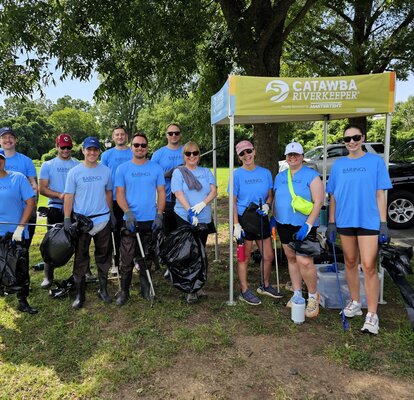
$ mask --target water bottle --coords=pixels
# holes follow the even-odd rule
[[[243,262],[246,260],[245,255],[245,246],[244,242],[242,238],[241,238],[237,240],[237,258],[239,262]]]
[[[291,307],[291,318],[294,323],[299,325],[304,323],[305,319],[305,306],[306,308],[305,302],[306,304],[304,297],[294,296],[292,300]]]

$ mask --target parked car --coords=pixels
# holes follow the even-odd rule
[[[414,138],[413,138],[393,152],[390,156],[389,172],[393,186],[388,192],[387,204],[388,222],[388,227],[396,229],[402,229],[414,226]]]

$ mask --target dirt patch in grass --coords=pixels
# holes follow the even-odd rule
[[[298,399],[309,398],[322,399],[411,399],[414,388],[414,383],[352,370],[338,365],[322,356],[315,354],[315,347],[323,351],[324,339],[318,335],[311,335],[306,331],[282,338],[273,338],[266,336],[235,337],[234,347],[218,351],[212,351],[198,355],[187,352],[180,353],[172,367],[156,373],[138,385],[127,385],[116,396],[125,400],[138,397],[144,399]]]

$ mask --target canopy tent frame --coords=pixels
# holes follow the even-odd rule
[[[384,160],[387,166],[389,162],[391,118],[390,113],[394,111],[395,97],[395,72],[388,72],[383,74],[375,74],[356,76],[320,78],[291,78],[253,77],[230,75],[226,83],[211,99],[211,121],[213,136],[213,149],[216,149],[216,125],[229,125],[229,294],[228,305],[235,305],[234,296],[234,247],[233,238],[234,184],[233,180],[234,170],[234,130],[235,124],[251,124],[281,122],[310,121],[324,120],[323,137],[323,184],[326,189],[327,172],[326,167],[327,157],[328,121],[332,119],[340,119],[367,116],[378,114],[386,114],[385,133],[385,149]],[[385,304],[383,297],[384,270],[380,266],[380,303]],[[213,163],[214,175],[217,180],[216,151],[213,151]],[[217,198],[214,202],[214,220],[217,227]],[[215,259],[218,260],[218,237],[216,232],[215,247]],[[329,101],[333,96],[334,100],[338,97],[341,101]],[[260,94],[256,88],[264,90]],[[274,95],[269,99],[269,92]],[[305,93],[304,88],[311,89]],[[301,101],[294,104],[299,97]],[[326,205],[326,196],[323,204]]]

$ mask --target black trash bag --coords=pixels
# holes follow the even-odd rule
[[[19,279],[19,271],[22,271],[25,267],[27,250],[19,244],[13,241],[12,240],[12,233],[7,233],[6,235],[0,238],[0,286],[4,286],[7,293],[16,293],[22,290],[22,286],[21,285],[22,279]]]
[[[50,289],[49,291],[49,295],[54,299],[62,298],[70,294],[71,290],[75,288],[75,284],[74,279],[72,274],[67,280],[64,280],[60,283],[56,282],[56,288],[54,289]]]
[[[207,280],[207,276],[208,262],[205,250],[199,236],[200,230],[207,229],[206,224],[200,224],[196,227],[189,225],[184,225],[178,228],[165,238],[163,246],[160,252],[160,256],[162,263],[168,267],[169,273],[168,275],[173,285],[180,290],[186,293],[194,293],[202,288]]]
[[[410,261],[413,256],[413,251],[412,247],[399,246],[392,244],[383,244],[380,249],[380,262],[383,267],[388,271],[392,269],[397,274],[402,275],[413,274],[413,271],[410,265]]]
[[[88,217],[84,215],[77,213],[73,213],[74,228],[76,229],[76,232],[85,233],[87,233],[92,230],[93,226],[93,221]]]
[[[49,264],[55,268],[65,265],[71,258],[75,251],[75,239],[71,231],[66,231],[62,223],[57,224],[46,233],[40,245],[40,251],[44,262]]]
[[[260,239],[264,233],[270,231],[270,224],[269,220],[267,216],[262,216],[256,212],[258,208],[259,210],[259,206],[252,202],[251,202],[245,210],[242,215],[239,221],[244,230],[248,231],[249,233],[257,236],[257,239]]]
[[[311,233],[304,239],[306,240],[300,241],[295,239],[287,245],[294,250],[295,250],[296,254],[304,256],[315,257],[319,256],[323,252],[323,248],[317,236],[317,235]]]

